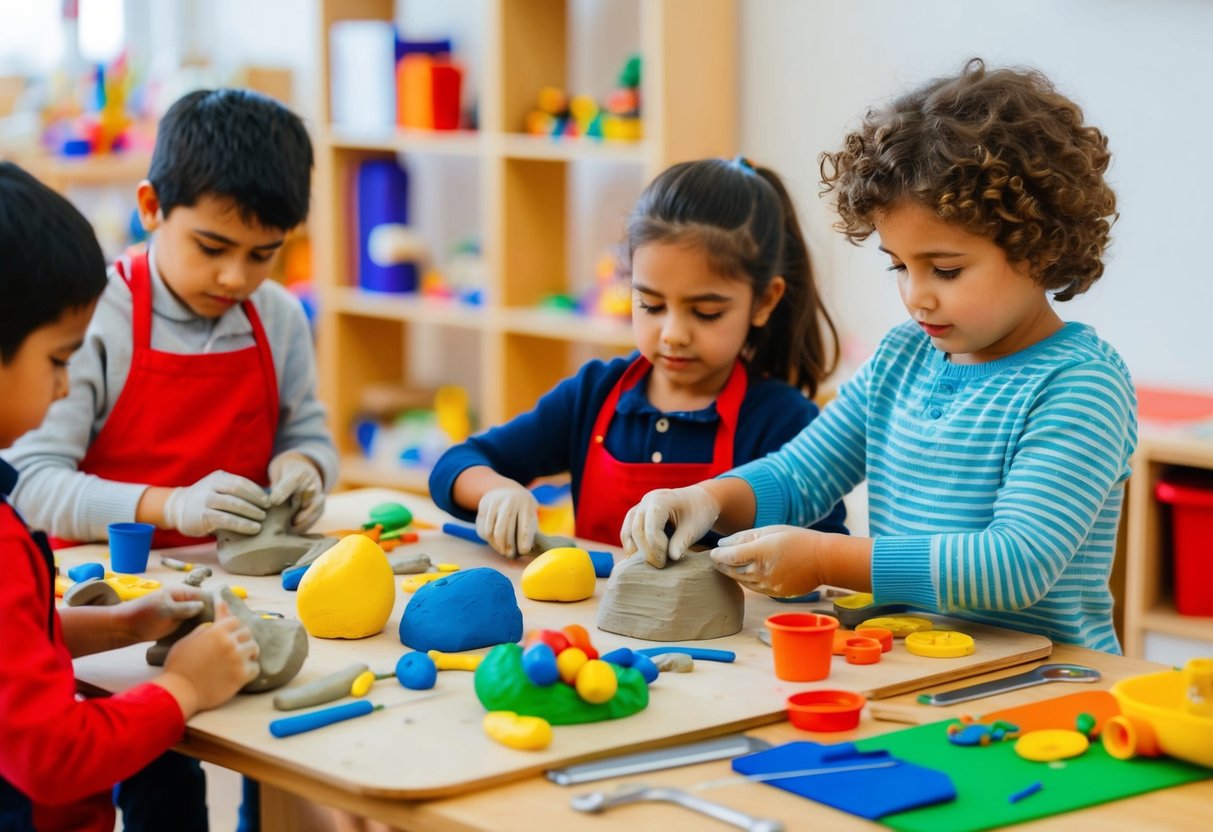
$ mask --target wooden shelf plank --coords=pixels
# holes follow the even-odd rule
[[[1175,435],[1162,435],[1151,434],[1141,437],[1138,453],[1152,462],[1201,468],[1213,469],[1213,439],[1187,437]]]
[[[1171,603],[1162,603],[1145,612],[1142,618],[1142,626],[1144,630],[1184,637],[1196,640],[1213,641],[1213,617],[1192,616],[1179,614]]]
[[[634,339],[631,327],[628,323],[595,318],[559,310],[514,308],[500,311],[501,329],[507,333],[586,344],[595,344],[625,348],[634,347]]]
[[[512,158],[560,161],[596,160],[644,164],[649,160],[650,146],[644,141],[633,142],[607,141],[581,137],[549,137],[524,134],[502,134],[498,139],[503,157]]]
[[[360,456],[344,455],[339,462],[339,479],[344,487],[357,487],[376,486],[394,488],[418,494],[428,495],[429,470],[402,466],[388,466],[377,463]]]
[[[333,149],[428,153],[477,158],[485,153],[485,137],[477,131],[432,131],[412,129],[357,129],[331,124],[322,140]]]
[[[332,290],[330,296],[336,310],[342,313],[380,319],[405,321],[480,330],[486,328],[486,314],[482,308],[465,304],[452,300],[437,300],[412,294],[399,295],[366,292],[352,287],[339,287]]]

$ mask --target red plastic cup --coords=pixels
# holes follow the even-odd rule
[[[777,678],[787,681],[814,681],[828,678],[833,652],[833,633],[839,626],[839,621],[833,617],[812,613],[782,613],[768,617],[765,621],[771,637],[771,644]]]
[[[862,709],[866,702],[866,698],[853,692],[837,690],[817,690],[795,694],[787,699],[789,721],[796,727],[807,731],[822,732],[850,730],[857,727]]]

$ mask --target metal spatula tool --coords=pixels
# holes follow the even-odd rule
[[[1050,682],[1069,682],[1088,683],[1098,681],[1101,677],[1100,673],[1093,668],[1074,664],[1045,664],[1029,671],[1012,676],[932,695],[923,694],[918,697],[918,703],[940,706],[948,705]]]

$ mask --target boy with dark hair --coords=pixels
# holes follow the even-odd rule
[[[310,526],[322,511],[325,484],[335,480],[336,455],[315,390],[314,357],[307,323],[297,300],[267,276],[288,231],[307,218],[312,148],[299,117],[271,99],[243,90],[194,91],[175,102],[161,122],[148,177],[136,190],[140,220],[153,237],[147,252],[131,252],[115,264],[75,367],[70,395],[51,410],[43,427],[23,439],[6,456],[23,474],[14,500],[34,524],[65,540],[104,540],[109,523],[139,519],[159,526],[154,546],[187,545],[220,530],[256,534],[268,508],[298,493],[304,500],[293,521],[297,530]]]
[[[109,791],[114,782],[145,767],[183,737],[185,720],[196,712],[222,704],[258,673],[257,646],[250,631],[219,604],[214,627],[199,628],[172,647],[159,677],[109,698],[77,701],[71,658],[161,638],[202,610],[202,590],[183,586],[112,607],[54,608],[54,561],[44,533],[30,531],[6,498],[17,480],[17,471],[0,460],[0,558],[6,569],[0,588],[0,630],[4,635],[0,668],[0,829],[113,830],[115,818]],[[90,226],[68,202],[13,165],[0,162],[0,353],[0,448],[6,448],[24,432],[36,428],[52,403],[68,394],[67,361],[80,346],[97,300],[106,286],[104,258]]]
[[[132,251],[115,263],[80,352],[74,360],[69,395],[50,409],[43,426],[18,442],[5,456],[22,474],[13,500],[32,522],[64,541],[104,540],[109,523],[134,520],[156,524],[155,547],[185,545],[207,540],[218,530],[255,535],[269,508],[298,495],[300,503],[292,524],[298,532],[311,526],[322,512],[325,488],[336,478],[336,454],[315,389],[314,357],[309,327],[299,302],[268,275],[288,231],[307,218],[312,157],[311,143],[300,119],[276,101],[249,91],[227,89],[192,92],[174,103],[161,121],[148,177],[136,193],[140,221],[153,234],[147,251]],[[128,830],[151,820],[162,809],[126,798],[137,791],[165,810],[178,808],[187,793],[204,801],[204,779],[198,763],[170,754],[182,770],[168,776],[172,786],[121,787],[118,796]]]

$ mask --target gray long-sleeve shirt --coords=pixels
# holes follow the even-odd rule
[[[126,383],[132,356],[132,295],[113,269],[81,348],[71,359],[69,396],[53,404],[42,424],[0,455],[21,472],[12,500],[31,526],[61,537],[80,541],[105,539],[108,523],[133,520],[139,499],[148,484],[110,481],[78,471],[79,464],[105,424]],[[279,419],[273,454],[297,450],[316,463],[328,488],[336,481],[337,454],[325,421],[325,409],[316,396],[315,360],[309,327],[300,304],[282,285],[266,280],[250,298],[260,318],[270,346],[279,390]],[[221,353],[253,346],[252,323],[237,305],[217,319],[201,318],[171,294],[157,272],[153,256],[149,256],[153,310],[151,346],[158,351],[186,354]],[[235,428],[231,440],[239,442],[239,428]]]

